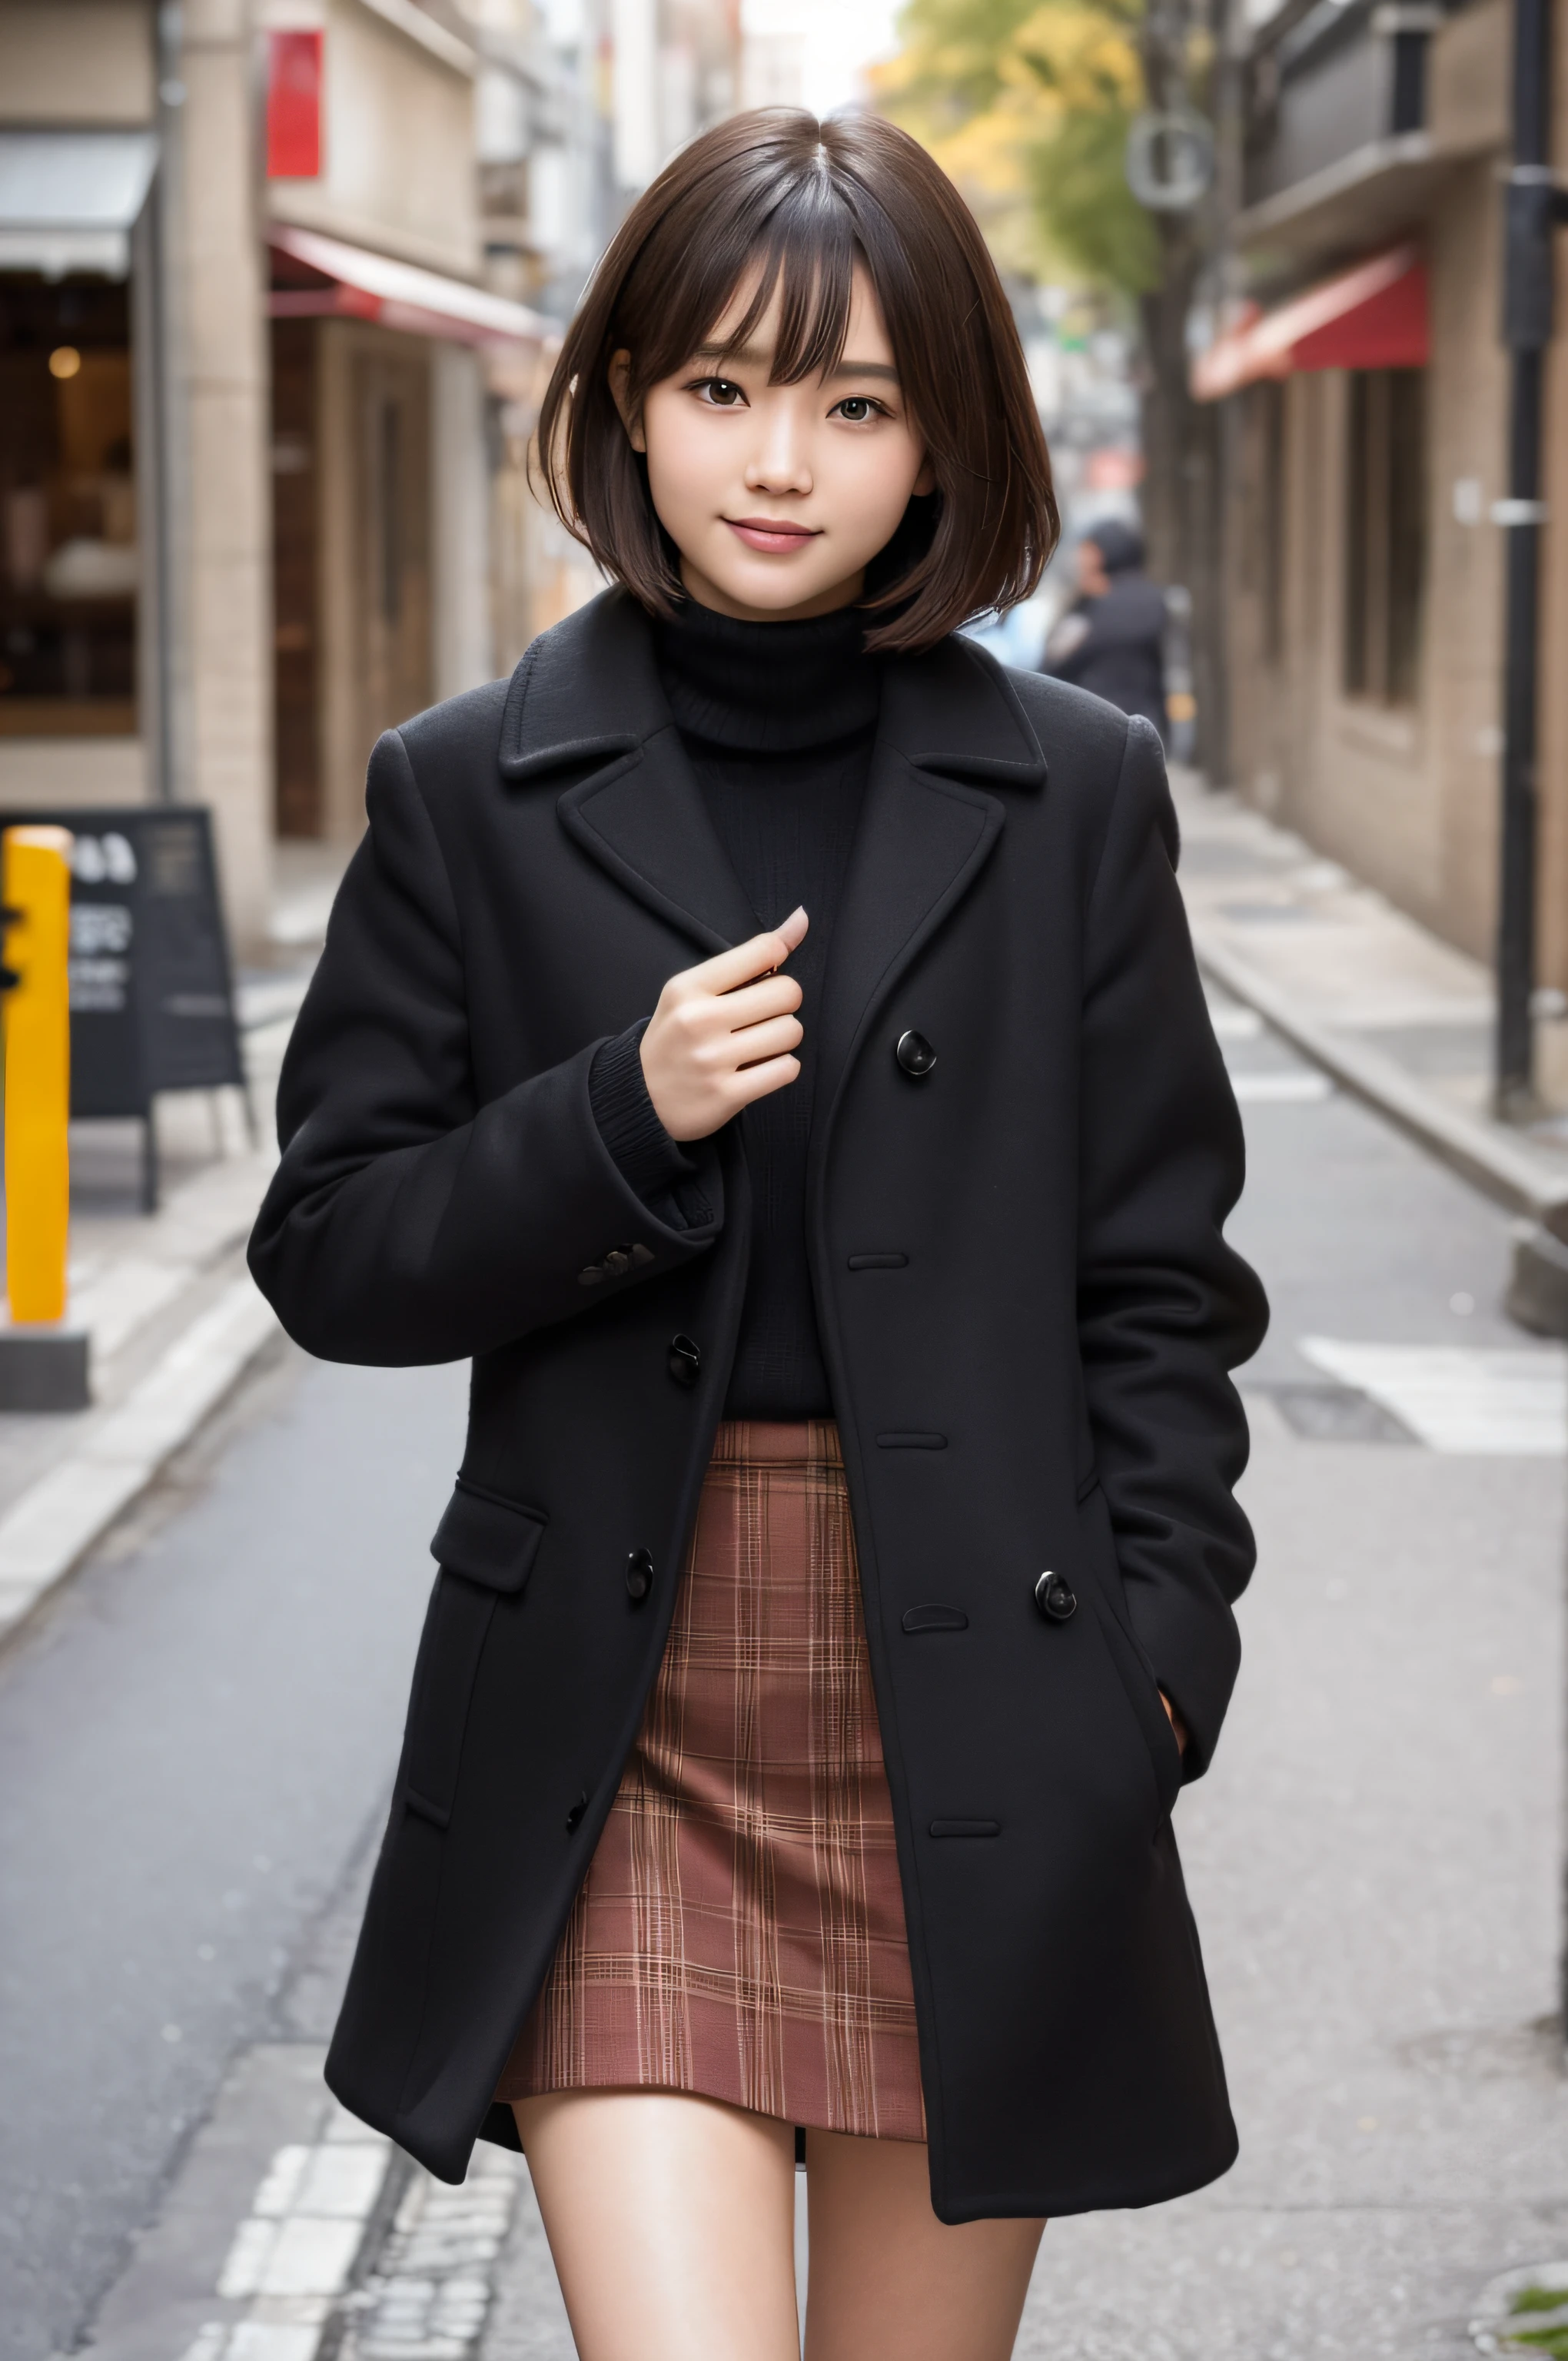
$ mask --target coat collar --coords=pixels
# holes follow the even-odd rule
[[[592,765],[596,770],[636,752],[673,725],[656,667],[648,620],[626,592],[609,589],[535,641],[524,655],[510,684],[501,729],[500,766],[503,776],[521,785]],[[1047,770],[1036,736],[1003,670],[974,642],[952,637],[919,657],[896,657],[887,661],[879,741],[896,747],[916,769],[952,778],[1026,790],[1044,786]]]
[[[987,860],[1003,824],[1004,804],[994,789],[1036,793],[1046,784],[1046,763],[1033,729],[1001,666],[971,642],[951,637],[926,654],[888,660],[877,739],[823,992],[817,1107],[830,1111],[862,1033],[919,949],[957,905]],[[625,592],[609,591],[533,642],[511,680],[501,727],[500,772],[514,785],[561,784],[557,810],[574,841],[637,899],[711,954],[756,931],[756,920],[709,818],[659,680],[647,618]]]

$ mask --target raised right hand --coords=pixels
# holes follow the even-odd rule
[[[805,1036],[795,1014],[803,996],[798,983],[777,971],[805,938],[809,920],[799,907],[777,928],[668,979],[641,1043],[641,1060],[650,1099],[668,1135],[679,1143],[707,1137],[746,1105],[795,1081],[801,1070],[795,1051]]]

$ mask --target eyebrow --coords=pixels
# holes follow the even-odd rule
[[[732,361],[741,366],[760,366],[771,360],[771,355],[755,346],[725,347],[713,343],[697,346],[692,357],[694,360]],[[899,381],[897,369],[891,365],[843,359],[828,374],[830,381],[850,377],[872,379],[895,384]]]

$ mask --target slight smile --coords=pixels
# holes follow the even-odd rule
[[[788,554],[802,547],[812,539],[818,537],[821,530],[764,518],[728,519],[724,522],[747,546],[765,554]]]

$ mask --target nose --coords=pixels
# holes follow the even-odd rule
[[[808,495],[814,485],[802,435],[788,403],[763,404],[758,413],[761,430],[744,478],[749,490]]]

